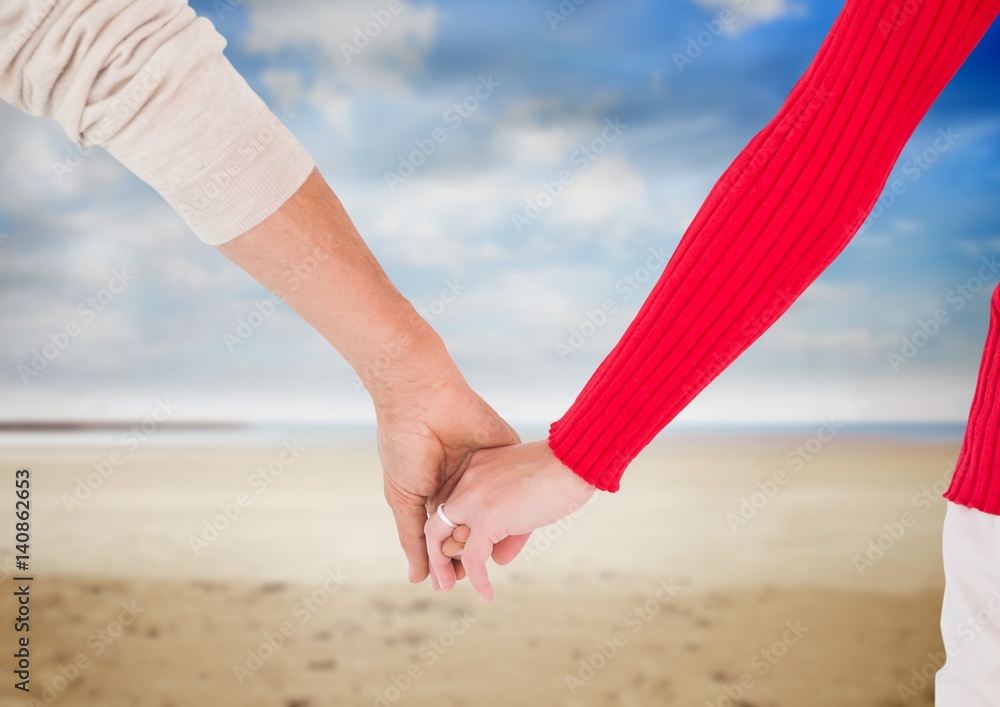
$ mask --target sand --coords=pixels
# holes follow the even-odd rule
[[[405,568],[380,491],[377,456],[371,447],[304,446],[280,473],[259,474],[270,462],[277,473],[282,446],[180,448],[151,445],[131,451],[82,503],[67,502],[81,478],[112,456],[114,448],[0,448],[4,469],[28,464],[33,470],[32,696],[39,704],[120,706],[221,704],[299,707],[326,705],[743,705],[868,705],[933,704],[931,675],[941,656],[937,625],[941,592],[940,527],[945,503],[937,498],[958,450],[955,445],[915,444],[841,436],[819,446],[802,438],[665,439],[645,452],[626,477],[622,493],[600,497],[567,523],[536,534],[526,553],[509,567],[493,569],[498,599],[483,607],[465,585],[446,595],[400,581]],[[0,655],[14,651],[12,580],[0,585]],[[15,689],[6,657],[0,706],[29,704]],[[228,508],[233,516],[216,538],[204,528]],[[10,555],[12,538],[0,534],[0,553]],[[894,538],[892,532],[907,513],[910,522]],[[11,527],[4,507],[0,528]]]

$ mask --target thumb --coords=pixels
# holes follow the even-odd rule
[[[473,438],[476,448],[488,448],[513,445],[521,443],[521,438],[514,428],[503,419],[490,405],[480,398],[482,406],[479,416],[479,424],[475,426]]]
[[[467,525],[461,525],[452,531],[452,535],[446,538],[442,546],[442,550],[443,554],[454,559],[459,558],[469,537],[471,530]]]
[[[494,547],[492,551],[492,558],[497,565],[505,565],[514,560],[524,547],[530,538],[531,532],[526,534],[509,536],[498,542]]]
[[[398,533],[399,541],[409,563],[409,582],[418,583],[427,578],[429,571],[424,529],[427,518],[424,498],[392,494],[387,487],[386,500],[392,510]]]

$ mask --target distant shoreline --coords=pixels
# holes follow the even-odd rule
[[[126,430],[142,424],[142,420],[106,421],[0,421],[0,433],[9,432],[63,432],[86,431],[109,431]],[[244,429],[250,427],[250,423],[235,421],[158,421],[156,425],[158,429],[173,430],[207,430],[218,429],[223,430]]]
[[[374,422],[286,423],[263,423],[243,421],[168,421],[157,424],[153,436],[157,442],[170,445],[187,444],[212,446],[270,444],[294,438],[306,443],[322,445],[361,444],[374,443],[376,428]],[[136,427],[143,428],[143,420],[107,420],[99,421],[0,421],[0,445],[7,447],[20,445],[53,444],[58,445],[116,443],[120,435]],[[713,425],[678,424],[667,427],[653,442],[653,446],[689,442],[696,443],[713,439],[808,439],[825,426],[823,422],[797,424]],[[866,443],[935,444],[961,443],[966,425],[959,423],[846,423],[836,428],[836,437]],[[541,424],[518,424],[515,420],[514,425],[524,440],[545,439],[549,426]]]

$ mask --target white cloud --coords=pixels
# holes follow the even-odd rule
[[[584,141],[585,136],[582,131],[568,130],[564,125],[545,127],[514,123],[502,123],[494,133],[493,140],[493,150],[510,160],[523,164],[546,164],[565,160],[567,155]]]
[[[54,122],[25,114],[6,104],[0,102],[0,154],[4,155],[0,163],[0,208],[9,212],[23,211],[36,203],[78,197],[91,190],[112,188],[128,172],[101,148],[81,148],[75,145]],[[65,172],[67,164],[73,167]]]
[[[433,5],[420,6],[401,0],[401,11],[396,14],[389,12],[386,2],[331,2],[327,0],[290,0],[280,3],[264,0],[246,0],[252,23],[244,44],[249,51],[273,53],[289,46],[316,51],[327,63],[326,71],[335,83],[375,90],[391,91],[405,89],[407,77],[422,70],[425,58],[434,41],[438,15]]]
[[[460,178],[414,177],[397,188],[395,192],[372,195],[368,202],[374,210],[364,235],[380,241],[380,250],[403,258],[412,265],[450,267],[457,264],[496,259],[502,252],[500,244],[473,238],[468,234],[490,228],[506,216],[503,212],[504,185],[495,173],[479,173]]]
[[[643,201],[646,195],[647,185],[641,174],[625,159],[615,154],[597,159],[587,171],[577,177],[553,208],[554,221],[563,224],[598,224]]]
[[[460,308],[469,314],[482,317],[488,321],[509,321],[509,325],[533,338],[542,337],[537,341],[524,341],[525,348],[531,350],[549,346],[555,331],[564,325],[575,324],[584,316],[573,297],[581,291],[593,287],[595,282],[604,282],[606,278],[604,270],[598,267],[549,265],[532,267],[508,267],[492,284],[477,284],[460,300]],[[468,344],[475,347],[475,336]]]
[[[261,74],[261,79],[273,95],[279,107],[291,107],[301,99],[303,87],[299,72],[288,70],[265,69]]]
[[[788,16],[801,16],[805,14],[805,8],[799,3],[792,0],[695,0],[696,5],[714,11],[718,14],[724,10],[730,10],[733,14],[733,21],[728,24],[724,25],[724,31],[729,34],[738,34],[756,25],[775,20]]]
[[[349,135],[353,125],[353,111],[354,101],[348,93],[336,89],[325,83],[316,83],[308,93],[308,103],[319,111],[330,125],[340,130],[342,134]]]
[[[993,255],[1000,252],[1000,237],[983,240],[985,241],[975,241],[967,239],[961,239],[955,242],[955,247],[961,252],[973,258],[980,258]]]
[[[783,327],[774,331],[767,341],[768,347],[782,352],[807,355],[814,353],[831,353],[841,356],[849,356],[864,360],[868,360],[882,356],[885,347],[892,343],[892,339],[888,334],[877,336],[867,329],[854,328],[845,330],[824,332],[797,330],[790,327]]]

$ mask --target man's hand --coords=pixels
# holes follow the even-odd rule
[[[471,390],[463,380],[429,383],[425,381],[411,386],[401,386],[375,400],[379,423],[378,446],[384,472],[385,496],[394,514],[401,544],[409,562],[409,578],[411,582],[422,582],[429,574],[424,528],[428,516],[437,509],[428,500],[433,497],[445,497],[451,493],[476,450],[520,443],[518,435],[490,406]],[[459,563],[453,569],[459,578],[464,573]],[[432,585],[439,590],[436,577],[432,576]]]

